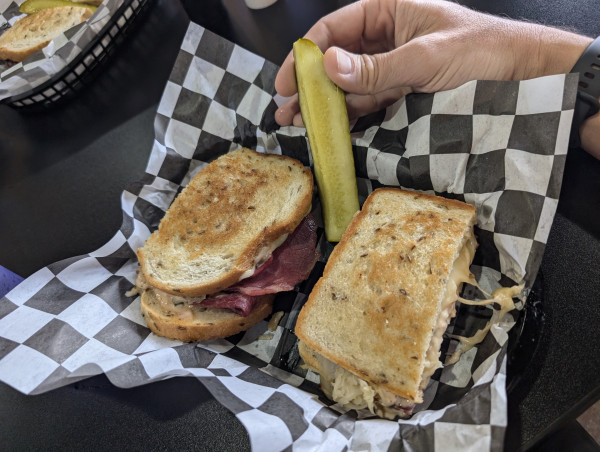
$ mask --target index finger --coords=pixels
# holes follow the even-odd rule
[[[339,46],[351,51],[360,47],[361,38],[363,34],[363,30],[365,21],[365,10],[362,2],[356,2],[335,11],[322,18],[311,27],[304,37],[314,42],[323,52],[332,46]],[[281,96],[288,97],[296,93],[297,89],[294,66],[293,52],[290,52],[287,56],[278,72],[275,82],[275,89]]]

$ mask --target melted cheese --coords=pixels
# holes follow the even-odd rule
[[[451,318],[456,315],[455,303],[458,298],[463,283],[467,283],[476,284],[476,280],[470,271],[469,267],[475,252],[475,241],[472,234],[466,241],[454,263],[452,270],[449,276],[441,306],[441,310],[437,320],[425,359],[425,366],[423,370],[420,388],[422,391],[427,385],[432,375],[442,364],[439,359],[440,355],[440,350],[444,335]]]
[[[469,300],[459,297],[459,300],[463,303],[471,305],[481,305],[498,304],[501,310],[494,310],[493,314],[491,318],[483,329],[479,330],[471,337],[467,337],[456,335],[449,336],[460,341],[460,344],[456,351],[446,361],[446,366],[457,362],[462,354],[468,351],[478,344],[481,343],[493,325],[499,323],[503,318],[505,314],[513,310],[515,306],[513,298],[519,295],[524,286],[522,284],[510,287],[503,287],[495,290],[489,299],[475,301]]]
[[[441,312],[436,325],[427,354],[420,388],[424,390],[435,370],[443,366],[439,360],[441,344],[443,340],[443,335],[451,317],[455,316],[455,304],[457,300],[463,303],[471,305],[484,305],[497,304],[501,307],[500,311],[495,310],[493,316],[484,328],[471,337],[467,337],[456,335],[449,336],[460,341],[460,347],[446,360],[445,365],[455,364],[462,354],[482,342],[493,325],[501,321],[504,315],[515,308],[513,300],[523,290],[523,285],[497,289],[492,295],[487,294],[479,285],[469,269],[470,264],[475,253],[475,242],[474,237],[469,237],[455,262],[447,284],[444,298],[442,302]],[[463,283],[467,283],[478,287],[489,299],[475,301],[462,298],[459,294]]]
[[[276,240],[270,244],[264,247],[259,250],[251,268],[244,272],[239,279],[239,281],[251,277],[255,273],[256,269],[266,262],[273,252],[277,248],[288,238],[288,234],[284,234]]]

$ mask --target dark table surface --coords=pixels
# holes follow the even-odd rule
[[[200,1],[150,0],[150,9],[108,65],[74,100],[43,112],[25,113],[0,104],[0,265],[24,277],[52,262],[93,251],[108,241],[121,224],[120,194],[125,187],[142,176],[154,137],[153,124],[155,111],[189,19],[280,65],[291,46],[317,19],[345,2],[329,0],[281,0],[265,10],[247,10],[242,0]],[[600,162],[579,150],[572,150],[568,156],[558,213],[549,238],[539,280],[542,302],[533,323],[535,330],[525,329],[523,336],[531,345],[523,344],[515,364],[510,366],[509,421],[506,450],[526,449],[600,398],[600,221]],[[193,378],[177,378],[132,389],[117,389],[102,375],[37,396],[25,396],[0,382],[0,450],[46,449],[115,449],[127,444],[130,449],[174,449],[243,450],[250,446],[242,425]],[[459,2],[486,12],[573,29],[590,36],[600,35],[600,14],[595,0],[468,0]]]

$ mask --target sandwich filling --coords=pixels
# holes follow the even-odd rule
[[[443,340],[443,336],[451,320],[456,314],[456,302],[459,298],[460,291],[463,283],[477,284],[475,279],[469,268],[474,256],[476,247],[476,241],[473,232],[468,236],[455,261],[446,286],[441,306],[441,310],[437,320],[426,356],[420,387],[421,390],[425,389],[431,377],[437,369],[443,367],[440,358],[440,350]]]
[[[309,365],[310,368],[319,374],[321,388],[327,397],[348,409],[367,409],[372,413],[378,416],[389,419],[399,418],[408,418],[412,413],[415,403],[403,397],[396,395],[382,386],[372,384],[359,377],[311,349],[303,344],[310,352],[315,361],[315,365]]]
[[[227,309],[241,316],[248,316],[264,295],[292,290],[299,283],[307,278],[319,256],[318,250],[316,250],[317,226],[313,217],[309,214],[291,234],[280,237],[272,246],[265,248],[259,252],[254,262],[254,268],[244,273],[237,283],[220,292],[200,297],[184,297],[171,294],[151,286],[144,277],[142,272],[138,272],[136,283],[137,291],[153,290],[163,311],[182,320],[191,318],[200,311],[196,307]]]

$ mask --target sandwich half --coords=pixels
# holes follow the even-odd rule
[[[32,14],[27,15],[18,20],[0,36],[0,60],[10,60],[16,62],[20,62],[39,50],[45,47],[60,34],[90,18],[94,11],[88,7],[74,4],[70,6],[59,6],[47,8]]]
[[[321,388],[330,399],[350,409],[369,409],[372,413],[384,418],[409,417],[416,403],[423,403],[423,392],[435,370],[440,367],[440,348],[445,330],[455,313],[455,303],[463,282],[474,280],[469,270],[477,244],[472,230],[477,216],[473,206],[457,201],[418,192],[388,188],[373,191],[345,232],[329,258],[322,277],[315,286],[298,317],[295,332],[299,339],[299,351],[306,364],[320,375]]]
[[[316,249],[316,223],[309,214],[313,195],[313,174],[297,160],[285,156],[261,154],[245,148],[228,153],[209,164],[192,179],[170,206],[157,229],[137,252],[140,265],[135,290],[141,294],[141,309],[149,328],[158,335],[186,342],[226,337],[247,329],[271,314],[274,294],[293,289],[296,284],[307,278],[318,257]]]

